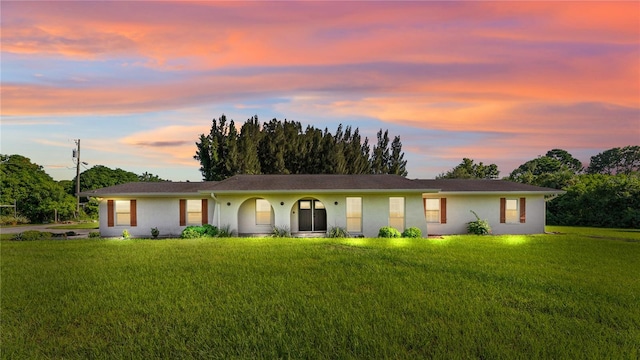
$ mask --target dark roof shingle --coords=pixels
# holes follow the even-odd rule
[[[132,182],[111,186],[99,189],[81,192],[81,196],[99,196],[114,195],[137,194],[183,194],[196,193],[204,186],[208,184],[208,182]]]
[[[414,181],[422,184],[422,187],[433,189],[438,189],[444,192],[530,192],[551,193],[563,193],[560,190],[503,180],[473,179],[419,179]]]
[[[309,175],[298,174],[294,175],[237,175],[222,181],[204,186],[203,190],[218,191],[275,191],[308,190],[424,190],[423,185],[397,175],[340,175],[318,174]]]

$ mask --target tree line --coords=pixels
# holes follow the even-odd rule
[[[406,165],[400,137],[396,136],[390,141],[388,130],[377,132],[377,144],[370,147],[368,138],[362,138],[358,128],[344,127],[340,123],[334,135],[326,128],[322,130],[309,125],[305,129],[300,122],[273,119],[260,125],[257,115],[252,117],[243,123],[238,132],[234,120],[229,120],[224,114],[217,119],[212,119],[212,126],[208,134],[200,134],[194,157],[200,164],[200,170],[205,181],[219,181],[237,174],[394,174],[407,177]]]
[[[624,228],[640,228],[640,146],[626,146],[609,149],[591,157],[589,165],[585,168],[582,163],[564,149],[552,149],[545,154],[522,164],[511,172],[505,180],[564,190],[566,193],[547,203],[547,225],[567,225]],[[485,165],[481,162],[477,164],[472,159],[464,158],[462,162],[452,169],[438,176],[438,178],[471,178],[482,179],[497,178],[499,173],[496,164]]]
[[[51,222],[55,220],[56,214],[59,220],[68,220],[80,218],[89,218],[98,219],[98,202],[94,199],[80,198],[84,205],[81,209],[81,214],[76,214],[76,179],[56,181],[44,171],[42,166],[32,163],[30,159],[20,155],[0,155],[0,187],[2,191],[0,195],[0,204],[8,205],[16,204],[17,219],[13,215],[13,208],[3,208],[0,223],[36,223]],[[166,181],[153,174],[146,172],[140,175],[118,168],[114,170],[102,165],[97,165],[80,173],[80,192],[124,183],[140,181]]]

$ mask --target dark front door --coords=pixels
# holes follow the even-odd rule
[[[312,200],[299,200],[299,231],[313,231],[313,219]]]
[[[299,231],[327,231],[326,211],[323,203],[318,200],[299,200],[299,210],[298,227]]]
[[[318,200],[314,200],[314,222],[313,231],[327,231],[326,211],[323,203]]]

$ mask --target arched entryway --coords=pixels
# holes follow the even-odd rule
[[[238,235],[261,234],[270,234],[274,225],[274,210],[269,201],[268,200],[256,197],[245,200],[240,206],[238,210]]]
[[[311,199],[302,199],[298,200],[298,232],[326,232],[327,228],[327,216],[325,206],[320,200],[309,198]]]

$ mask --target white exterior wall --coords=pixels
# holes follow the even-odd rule
[[[147,238],[151,237],[151,228],[157,227],[160,233],[159,237],[179,237],[182,231],[187,226],[180,226],[180,210],[179,199],[197,199],[208,198],[208,213],[210,225],[215,217],[213,199],[205,197],[132,197],[130,198],[105,198],[100,201],[99,208],[99,213],[100,233],[101,237],[121,237],[124,229],[128,230],[132,237],[142,237]],[[108,207],[107,200],[136,200],[136,206],[137,226],[121,226],[114,224],[114,227],[108,227]]]
[[[242,234],[268,234],[272,231],[271,226],[255,225],[255,198],[262,198],[270,202],[273,210],[273,226],[288,227],[292,233],[298,232],[298,214],[297,201],[303,199],[313,199],[320,200],[325,206],[327,218],[327,230],[335,226],[346,228],[346,197],[361,197],[363,209],[363,235],[367,237],[376,237],[380,228],[388,225],[389,215],[389,197],[405,197],[405,227],[419,227],[425,237],[427,233],[427,225],[425,220],[421,194],[347,194],[325,194],[301,193],[299,194],[269,194],[215,195],[220,205],[219,220],[215,218],[212,224],[218,226],[228,225],[234,232]]]
[[[475,211],[482,220],[487,220],[491,226],[493,234],[535,234],[544,233],[545,223],[545,205],[544,195],[516,194],[499,195],[463,194],[455,194],[438,193],[434,194],[425,194],[423,198],[446,198],[446,213],[447,220],[446,224],[434,223],[428,223],[429,235],[467,234],[467,223],[476,219],[471,210]],[[500,223],[500,197],[512,199],[526,198],[526,223]]]

